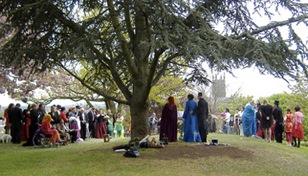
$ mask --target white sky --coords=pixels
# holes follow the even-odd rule
[[[245,69],[240,69],[236,70],[233,72],[234,76],[230,74],[226,74],[226,76],[227,96],[234,94],[238,89],[242,95],[247,96],[249,95],[254,97],[254,99],[257,99],[261,97],[265,97],[270,96],[274,94],[287,92],[287,94],[291,92],[289,88],[288,87],[288,83],[282,79],[276,78],[274,76],[270,75],[261,75],[258,71],[257,69],[249,68]]]
[[[243,69],[234,70],[233,73],[236,77],[226,73],[227,96],[233,94],[240,88],[240,92],[243,95],[250,95],[254,96],[254,99],[258,99],[260,97],[265,97],[270,96],[274,94],[287,92],[288,93],[292,92],[288,87],[289,83],[288,83],[282,79],[276,78],[271,75],[261,75],[256,68],[249,68]],[[288,20],[292,15],[289,11],[280,10],[280,15],[278,14],[270,20],[265,17],[261,17],[256,14],[252,15],[256,23],[260,26],[266,25],[271,22]],[[308,44],[308,28],[303,24],[298,25],[294,22],[293,24],[294,29],[306,44]],[[283,36],[287,36],[288,33],[285,27],[279,29]],[[223,26],[217,26],[218,30],[222,31]],[[308,0],[301,0],[301,3],[308,3]],[[290,83],[295,84],[294,81]]]

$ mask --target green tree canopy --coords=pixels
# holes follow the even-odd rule
[[[60,66],[82,83],[86,88],[92,88],[92,84],[102,84],[111,79],[123,95],[124,99],[120,99],[102,90],[93,91],[107,98],[130,105],[132,120],[132,136],[144,136],[147,132],[146,116],[148,109],[148,97],[151,89],[160,79],[162,75],[175,72],[179,75],[183,74],[183,67],[191,69],[185,81],[195,81],[201,83],[208,83],[207,71],[201,65],[206,64],[211,68],[219,71],[224,70],[230,72],[235,68],[255,66],[263,73],[269,73],[282,78],[287,75],[294,77],[298,70],[303,70],[306,74],[307,66],[304,62],[307,58],[307,48],[305,44],[296,33],[295,24],[303,24],[307,27],[307,4],[289,0],[248,0],[244,1],[224,0],[189,1],[175,0],[146,0],[142,1],[116,0],[49,0],[45,1],[37,0],[2,0],[0,5],[1,29],[0,36],[7,36],[1,45],[0,54],[1,64],[6,67],[12,67],[23,70],[25,64],[29,64],[34,71],[39,71],[56,66]],[[263,26],[259,26],[252,17],[253,13],[270,19],[281,10],[289,11],[292,15],[286,20],[273,22]],[[92,67],[95,74],[76,75],[75,69],[79,69],[79,61],[83,61]],[[290,34],[285,38],[282,34],[280,28],[285,26]],[[225,32],[215,31],[215,26],[219,24],[223,26]]]

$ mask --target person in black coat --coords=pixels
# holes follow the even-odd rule
[[[12,143],[17,144],[21,143],[21,132],[23,116],[22,110],[19,103],[17,103],[13,109],[12,108],[10,115],[9,113],[9,117],[11,125],[11,129]]]
[[[260,108],[262,114],[261,123],[261,127],[263,130],[263,134],[266,141],[271,142],[271,127],[273,123],[273,119],[272,114],[273,108],[269,103],[268,105],[268,100],[264,99],[262,107],[261,105]]]
[[[87,125],[86,127],[87,119],[86,114],[84,108],[80,108],[78,105],[79,110],[78,108],[78,114],[80,121],[80,127],[81,125],[80,134],[82,139],[84,140],[86,139],[87,131]]]
[[[32,104],[30,112],[30,117],[29,134],[29,138],[26,140],[28,141],[21,146],[33,146],[34,144],[33,145],[33,140],[32,140],[36,131],[37,131],[38,128],[39,130],[39,126],[38,121],[39,123],[39,117],[41,113],[38,109],[38,105],[36,104]]]
[[[197,111],[198,119],[198,125],[201,138],[202,142],[207,142],[208,128],[208,115],[209,113],[208,108],[208,104],[204,98],[202,96],[202,92],[198,93],[198,100],[199,98],[198,105],[198,113]]]
[[[95,119],[95,108],[91,108],[91,109],[89,112],[88,110],[87,117],[89,124],[89,131],[92,138],[95,138],[95,123],[94,125]]]
[[[282,143],[282,134],[284,130],[283,121],[283,115],[282,110],[279,106],[279,101],[276,100],[274,103],[273,117],[276,122],[275,129],[275,136],[276,142],[281,143]]]

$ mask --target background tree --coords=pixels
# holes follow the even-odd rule
[[[305,134],[308,134],[308,123],[307,119],[308,111],[308,103],[307,98],[299,94],[293,94],[284,93],[280,94],[275,94],[267,98],[271,104],[274,104],[274,101],[277,100],[279,101],[279,106],[282,108],[284,116],[286,113],[286,109],[288,108],[292,109],[291,110],[293,114],[295,111],[294,109],[296,105],[299,105],[301,107],[301,111],[304,115],[303,129]],[[306,141],[308,140],[308,136],[306,135],[304,140]]]
[[[117,1],[107,0],[59,0],[55,1],[21,0],[2,0],[0,6],[0,15],[6,17],[6,21],[0,25],[5,26],[7,30],[1,30],[1,36],[8,31],[14,29],[15,33],[5,44],[1,45],[0,54],[1,63],[7,67],[13,67],[22,70],[25,63],[33,63],[34,71],[42,71],[55,66],[60,66],[83,85],[97,94],[117,102],[129,105],[132,119],[132,137],[143,137],[147,132],[147,115],[149,108],[148,97],[151,89],[160,79],[163,74],[175,72],[179,75],[183,73],[181,68],[189,66],[190,70],[185,80],[191,82],[208,83],[206,71],[201,64],[206,64],[217,72],[223,70],[230,72],[235,68],[256,66],[263,73],[273,74],[277,77],[284,78],[288,75],[294,77],[297,70],[302,70],[306,73],[307,65],[303,62],[307,57],[307,48],[305,44],[296,33],[294,24],[302,24],[307,26],[307,4],[295,2],[290,0],[270,0],[262,1],[256,0],[236,1],[230,0],[184,1],[155,1],[151,0],[139,1],[121,0]],[[251,14],[260,14],[271,19],[278,10],[288,10],[291,14],[287,20],[274,22],[260,27],[254,20]],[[113,81],[125,99],[120,99],[104,90],[94,89],[95,85],[103,86],[106,81]],[[91,72],[78,76],[78,70],[86,66],[92,68]],[[283,37],[280,30],[285,25],[290,35]],[[214,29],[218,24],[224,27],[224,32],[220,32]],[[85,63],[80,66],[80,60]],[[80,18],[81,14],[86,18]]]
[[[159,113],[162,111],[163,107],[167,102],[167,97],[171,96],[175,97],[176,102],[178,111],[179,110],[183,110],[183,107],[181,103],[180,103],[182,99],[186,99],[187,94],[186,89],[187,91],[187,85],[183,83],[183,79],[182,78],[178,78],[171,75],[169,76],[163,76],[158,82],[155,86],[153,86],[149,95],[150,107],[151,107],[150,111],[156,111],[154,112]]]
[[[298,74],[298,79],[297,77],[298,82],[296,84],[292,85],[289,86],[289,87],[292,91],[293,94],[301,95],[303,97],[308,98],[308,77],[302,74]]]

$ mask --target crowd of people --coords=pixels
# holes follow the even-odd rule
[[[55,144],[64,141],[70,141],[73,143],[86,140],[87,137],[96,138],[100,138],[124,137],[124,129],[123,125],[124,117],[119,113],[115,115],[109,109],[107,113],[103,110],[99,110],[92,108],[86,111],[83,107],[77,106],[67,109],[63,106],[59,105],[52,105],[49,112],[46,111],[44,104],[35,104],[29,105],[27,109],[22,110],[18,102],[15,106],[12,102],[4,111],[5,123],[5,133],[12,136],[11,143],[19,144],[23,141],[27,141],[22,146],[33,146],[33,137],[35,132],[39,129],[46,135],[50,136],[51,143]]]
[[[6,120],[5,129],[6,134],[11,134],[12,138],[12,143],[21,143],[21,141],[27,141],[22,146],[33,146],[32,138],[37,130],[40,129],[47,135],[51,135],[50,139],[52,143],[57,143],[62,140],[69,141],[73,143],[79,140],[83,141],[88,137],[97,138],[129,136],[130,128],[124,129],[123,125],[124,117],[119,113],[115,115],[109,109],[107,113],[102,109],[98,110],[94,108],[87,110],[79,106],[72,107],[68,109],[60,105],[54,105],[50,107],[50,111],[46,112],[44,104],[39,105],[35,104],[29,105],[27,109],[22,110],[19,103],[15,105],[11,103],[4,112],[4,116]],[[282,143],[283,139],[283,132],[285,132],[285,137],[288,145],[293,146],[300,147],[301,140],[304,136],[302,125],[304,117],[298,104],[294,109],[294,115],[289,107],[286,112],[284,117],[283,112],[279,105],[279,101],[275,101],[273,107],[266,99],[262,103],[251,100],[245,107],[237,108],[233,115],[227,107],[221,114],[222,123],[220,133],[236,134],[248,137],[253,137],[262,138],[268,142],[274,141]],[[194,101],[194,95],[188,94],[183,117],[183,128],[179,130],[184,132],[183,141],[188,142],[202,142],[207,143],[207,134],[216,132],[217,117],[210,113],[206,100],[202,97],[202,93],[198,93],[198,102]],[[148,119],[149,131],[150,134],[159,134],[160,141],[167,138],[169,142],[177,142],[179,129],[178,126],[179,120],[177,108],[174,97],[170,96],[162,110],[161,118],[158,118],[154,112]]]
[[[268,100],[264,99],[262,103],[258,102],[257,104],[252,100],[244,107],[236,109],[234,116],[233,116],[227,107],[224,112],[220,114],[222,119],[221,133],[234,134],[239,134],[248,137],[254,137],[261,138],[268,142],[275,141],[282,144],[283,138],[283,134],[285,131],[285,137],[288,144],[290,146],[300,147],[300,141],[304,138],[304,134],[302,125],[304,117],[300,110],[301,109],[299,105],[295,106],[294,109],[295,113],[293,114],[290,108],[286,109],[285,115],[283,115],[283,111],[279,106],[279,101],[275,101],[273,106],[269,104]]]

